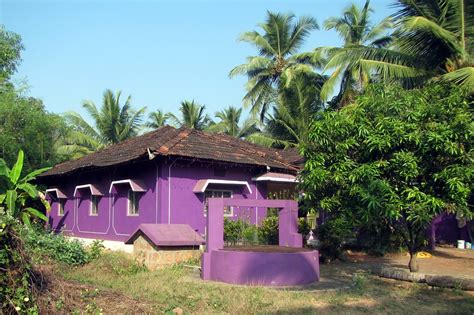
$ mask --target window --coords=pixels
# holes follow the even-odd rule
[[[93,216],[97,216],[98,214],[98,207],[99,197],[94,195],[91,195],[90,202],[90,215]]]
[[[206,190],[205,193],[205,205],[204,214],[206,217],[208,209],[208,204],[207,199],[210,198],[232,198],[232,191],[224,190]],[[224,216],[233,216],[233,208],[231,207],[225,207],[224,210]]]
[[[59,216],[63,216],[64,214],[65,201],[67,200],[63,199],[58,199],[58,214]]]
[[[128,195],[128,215],[131,216],[138,216],[139,214],[139,202],[140,196],[138,193],[131,190],[129,190]]]

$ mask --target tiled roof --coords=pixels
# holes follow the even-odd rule
[[[125,244],[133,244],[136,239],[141,235],[145,235],[154,245],[159,246],[197,246],[205,244],[205,240],[194,230],[188,224],[140,224],[137,229],[128,240],[125,241]]]
[[[157,130],[110,146],[75,160],[68,161],[57,165],[42,175],[43,177],[66,174],[77,170],[103,167],[121,164],[144,157],[148,154],[148,149],[152,153],[163,156],[177,156],[208,160],[270,167],[294,172],[298,169],[298,165],[295,153],[290,151],[270,149],[253,144],[227,135],[209,133],[186,128],[177,129],[170,126],[165,126]]]

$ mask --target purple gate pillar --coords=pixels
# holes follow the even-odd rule
[[[206,249],[202,257],[202,278],[205,280],[211,280],[211,273],[210,275],[211,268],[211,254],[213,250],[223,249],[224,245],[224,199],[209,198],[208,202],[208,206],[206,228]]]
[[[284,246],[301,248],[303,245],[302,235],[298,233],[298,207],[296,201],[285,201],[285,205],[279,212],[279,246]]]

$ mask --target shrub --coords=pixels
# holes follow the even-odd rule
[[[242,219],[232,220],[225,218],[224,221],[224,241],[229,245],[254,245],[259,243],[259,232],[257,227],[253,225]]]
[[[279,217],[271,214],[264,219],[258,227],[242,219],[232,220],[225,218],[224,221],[224,240],[227,245],[255,245],[259,244],[266,245],[278,245],[279,235]],[[298,218],[298,226],[299,232],[305,236],[309,233],[310,227],[305,218]]]
[[[35,293],[37,289],[37,285],[34,280],[38,278],[32,265],[30,257],[25,253],[23,241],[18,232],[26,228],[4,212],[0,206],[0,303],[0,314],[29,313],[36,314],[38,311],[35,301]]]
[[[368,254],[378,256],[382,256],[388,252],[399,251],[403,248],[403,240],[401,235],[391,228],[389,224],[377,224],[377,222],[370,222],[364,226],[360,227],[357,231],[357,247],[365,250]]]
[[[269,216],[262,220],[261,224],[259,227],[259,238],[261,242],[262,243],[270,245],[278,245],[279,236],[278,235],[279,222],[277,216]]]
[[[240,220],[231,220],[227,218],[224,218],[224,240],[227,244],[231,245],[235,245],[240,241],[241,241],[245,222],[239,219]]]
[[[33,224],[39,220],[48,221],[43,211],[49,209],[49,205],[37,189],[31,182],[46,169],[39,169],[21,177],[23,168],[24,154],[20,151],[16,162],[10,169],[4,160],[0,158],[0,278],[0,313],[12,314],[17,313],[37,313],[38,309],[35,300],[35,295],[41,285],[40,277],[32,266],[31,258],[26,250],[22,234],[27,233]]]
[[[320,246],[321,256],[323,260],[329,260],[339,258],[342,250],[342,246],[346,240],[350,239],[354,235],[353,231],[352,224],[342,216],[341,216],[331,218],[323,224],[318,227],[316,231],[318,237],[321,244]]]
[[[31,230],[25,237],[26,244],[30,252],[32,252],[37,258],[48,257],[56,261],[70,265],[82,265],[89,262],[91,258],[90,256],[82,244],[77,240],[68,239],[60,234],[53,234],[55,233],[41,230]]]
[[[245,224],[242,233],[242,241],[243,245],[253,245],[260,244],[259,237],[259,230],[257,226],[249,224]]]
[[[310,231],[310,225],[306,219],[307,218],[301,217],[299,218],[298,219],[298,233],[302,234],[304,238],[305,237],[306,237]]]

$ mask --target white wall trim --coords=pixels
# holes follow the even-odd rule
[[[140,186],[138,182],[136,180],[128,179],[122,179],[124,180],[120,180],[112,181],[110,185],[109,192],[110,193],[112,193],[113,186],[115,185],[122,184],[129,184],[130,188],[134,191],[139,192],[145,192],[146,190],[145,188]],[[141,189],[136,189],[135,186],[137,186]]]
[[[205,192],[209,184],[214,184],[233,185],[237,185],[246,186],[250,194],[252,194],[252,190],[248,182],[246,181],[229,180],[211,179],[207,179],[206,178],[205,183],[201,189],[197,190],[192,189],[195,193],[198,192],[202,193]]]
[[[255,177],[251,179],[254,181],[264,181],[281,182],[296,183],[300,182],[296,179],[290,179],[274,177],[268,176],[269,177],[263,176],[259,177]]]
[[[76,196],[78,190],[88,188],[92,196],[93,194],[94,196],[94,192],[93,188],[97,190],[100,194],[96,194],[96,196],[103,196],[103,194],[95,187],[91,184],[83,184],[85,185],[80,185],[76,186],[74,192],[73,197],[77,197]]]

